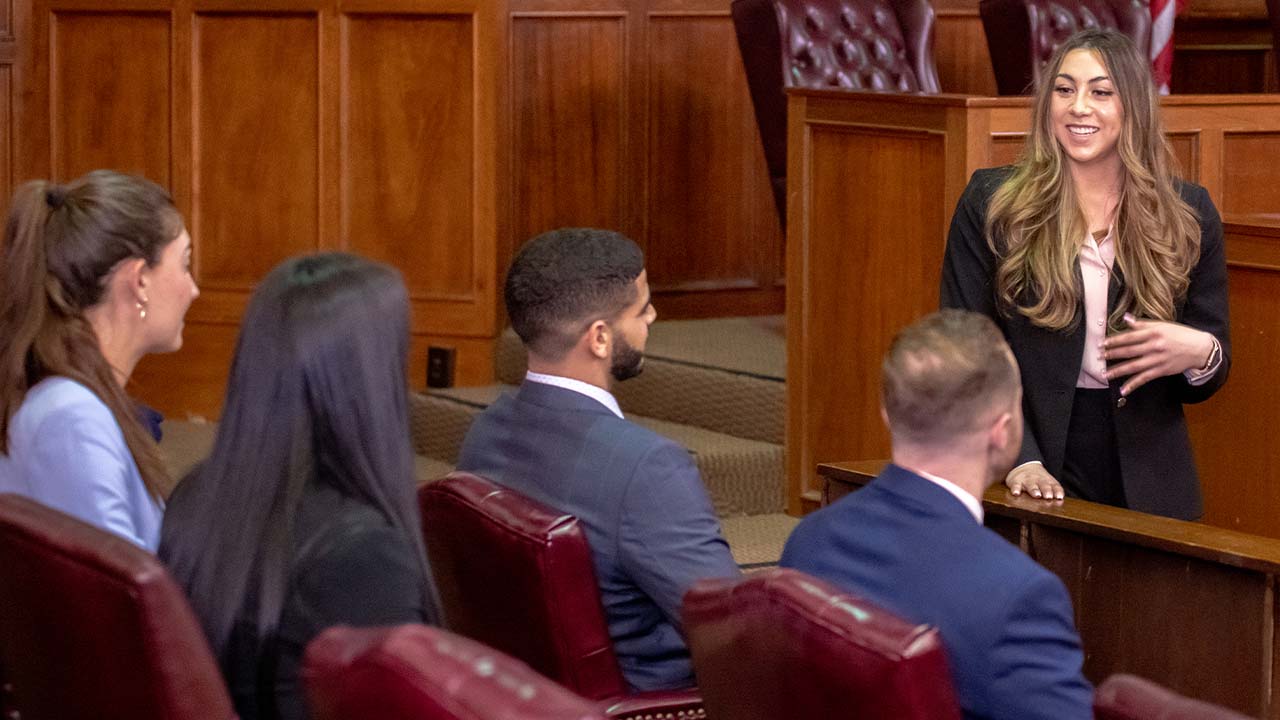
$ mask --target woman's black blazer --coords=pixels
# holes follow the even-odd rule
[[[1194,387],[1180,374],[1151,381],[1123,398],[1119,393],[1123,378],[1110,382],[1116,440],[1127,503],[1133,509],[1181,519],[1196,519],[1202,515],[1202,499],[1182,406],[1206,400],[1226,382],[1230,365],[1227,277],[1220,217],[1204,187],[1185,181],[1180,186],[1181,196],[1199,216],[1202,254],[1192,272],[1186,297],[1177,305],[1176,321],[1212,333],[1221,344],[1223,356],[1219,369],[1207,382]],[[1049,473],[1057,477],[1062,472],[1068,426],[1084,349],[1085,331],[1083,321],[1068,331],[1052,331],[1034,326],[1022,314],[998,312],[994,290],[995,258],[984,236],[985,213],[992,194],[1011,173],[1011,167],[975,171],[960,200],[952,220],[942,269],[941,306],[963,308],[987,314],[1000,326],[1021,368],[1026,426],[1019,463],[1040,459]],[[1115,306],[1124,280],[1116,267],[1109,288],[1109,310]]]

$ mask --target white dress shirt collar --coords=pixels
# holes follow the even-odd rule
[[[561,376],[538,373],[531,371],[527,371],[526,380],[570,390],[588,396],[603,405],[619,418],[624,418],[623,414],[614,396],[606,390],[597,386],[575,379]]]
[[[954,496],[963,503],[966,508],[980,525],[984,523],[984,511],[980,501],[968,492],[949,480],[940,477],[920,470],[911,470],[917,474],[942,488]]]

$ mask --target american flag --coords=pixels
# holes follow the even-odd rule
[[[1169,95],[1173,55],[1173,33],[1175,16],[1185,8],[1186,0],[1151,0],[1149,8],[1152,20],[1150,53],[1154,80],[1161,94]]]

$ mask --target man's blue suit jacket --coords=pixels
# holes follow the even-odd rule
[[[962,502],[940,486],[899,466],[891,465],[870,484],[802,520],[788,540],[780,564],[832,581],[912,621],[937,626],[944,641],[964,717],[1018,720],[1071,720],[1092,718],[1092,689],[1081,673],[1083,658],[1068,593],[1059,579],[995,533],[978,524]]]
[[[739,575],[689,451],[673,441],[615,415],[592,397],[554,386],[526,380],[514,396],[504,394],[475,420],[463,443],[457,469],[477,474],[579,518],[590,544],[609,631],[625,678],[635,690],[669,689],[694,684],[690,656],[680,631],[680,606],[683,594],[695,580],[708,577],[731,577]]]

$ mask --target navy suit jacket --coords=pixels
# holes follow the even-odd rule
[[[504,394],[475,420],[463,443],[457,469],[477,474],[578,518],[590,543],[605,614],[623,675],[634,689],[642,691],[690,686],[694,681],[690,657],[680,630],[680,606],[683,594],[696,579],[734,576],[739,574],[689,451],[673,441],[615,415],[595,399],[571,390],[526,380],[514,396]]]
[[[805,517],[788,540],[781,563],[849,589],[912,622],[935,625],[943,638],[964,717],[1018,720],[1083,720],[1092,718],[1092,689],[1081,673],[1083,657],[1067,591],[1059,579],[995,533],[978,524],[961,501],[933,482],[892,464],[875,481],[830,506]]]

